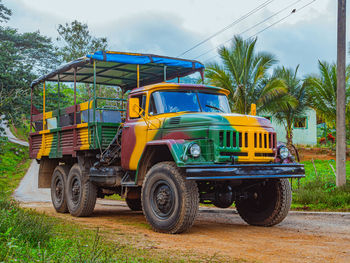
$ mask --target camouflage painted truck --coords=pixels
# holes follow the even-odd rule
[[[74,216],[88,216],[93,212],[97,198],[115,194],[123,196],[130,210],[143,212],[148,222],[156,232],[180,233],[190,228],[194,222],[200,203],[210,203],[221,208],[229,208],[234,203],[239,214],[249,225],[270,226],[280,223],[286,216],[291,206],[291,187],[288,178],[299,178],[304,176],[304,166],[296,163],[285,146],[277,145],[276,134],[269,120],[253,115],[243,115],[231,113],[227,96],[229,92],[222,88],[204,85],[171,83],[167,82],[199,71],[203,79],[204,66],[196,61],[145,54],[137,54],[99,51],[71,62],[36,80],[31,84],[32,96],[30,146],[30,157],[40,162],[39,187],[51,188],[52,203],[57,212],[63,213],[68,212]],[[47,82],[57,82],[57,109],[50,111],[46,110],[46,86]],[[74,92],[74,106],[60,108],[60,87],[65,81]],[[97,96],[97,90],[102,86],[116,86],[124,93],[129,91],[127,101],[121,98]],[[88,101],[77,104],[77,83],[84,83],[93,87]],[[43,95],[42,110],[38,110],[32,95],[39,93]]]

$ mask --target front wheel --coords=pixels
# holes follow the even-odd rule
[[[192,226],[198,210],[199,204],[199,200],[197,184],[193,181],[186,180],[181,170],[172,162],[162,162],[153,166],[147,173],[143,183],[141,199],[143,212],[148,222],[156,232],[160,232],[174,234],[184,232]]]
[[[248,198],[239,200],[236,201],[236,207],[239,214],[244,221],[251,225],[262,226],[272,226],[281,222],[287,215],[291,205],[292,197],[290,184],[288,179],[280,179],[276,180],[271,180],[257,184],[247,189],[248,193]]]
[[[68,176],[66,192],[68,209],[71,215],[79,217],[82,216],[89,216],[93,211],[96,203],[97,193],[97,187],[83,176],[82,169],[79,164],[75,164],[71,169]]]

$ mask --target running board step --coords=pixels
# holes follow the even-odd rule
[[[135,174],[131,174],[127,172],[123,177],[121,181],[121,186],[128,187],[136,187],[138,186],[135,181]]]

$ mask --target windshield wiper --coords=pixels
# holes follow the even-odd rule
[[[204,105],[207,107],[215,109],[224,113],[225,113],[223,110],[217,107],[209,105]]]

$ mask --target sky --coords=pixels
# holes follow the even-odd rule
[[[251,0],[247,1],[231,0],[214,1],[210,0],[153,0],[141,1],[131,0],[127,1],[113,0],[3,0],[3,4],[14,11],[8,26],[18,28],[19,32],[39,31],[55,40],[57,36],[57,25],[77,20],[88,24],[91,34],[97,37],[108,37],[110,50],[149,53],[170,56],[177,56],[243,16],[255,8],[266,2],[266,0]],[[336,38],[337,0],[270,0],[269,4],[227,30],[182,56],[189,59],[197,59],[202,62],[218,61],[216,54],[216,47],[230,44],[230,40],[234,35],[247,31],[241,34],[244,38],[248,38],[263,30],[258,36],[257,47],[258,51],[270,52],[276,55],[280,65],[294,68],[300,64],[299,72],[301,76],[318,72],[318,60],[336,61]],[[261,24],[256,25],[274,14],[275,16]],[[294,8],[296,12],[284,19]],[[276,15],[275,14],[287,6],[286,10]],[[349,39],[350,30],[347,30],[347,39]],[[209,54],[202,54],[210,50]],[[348,21],[350,17],[347,11]]]

